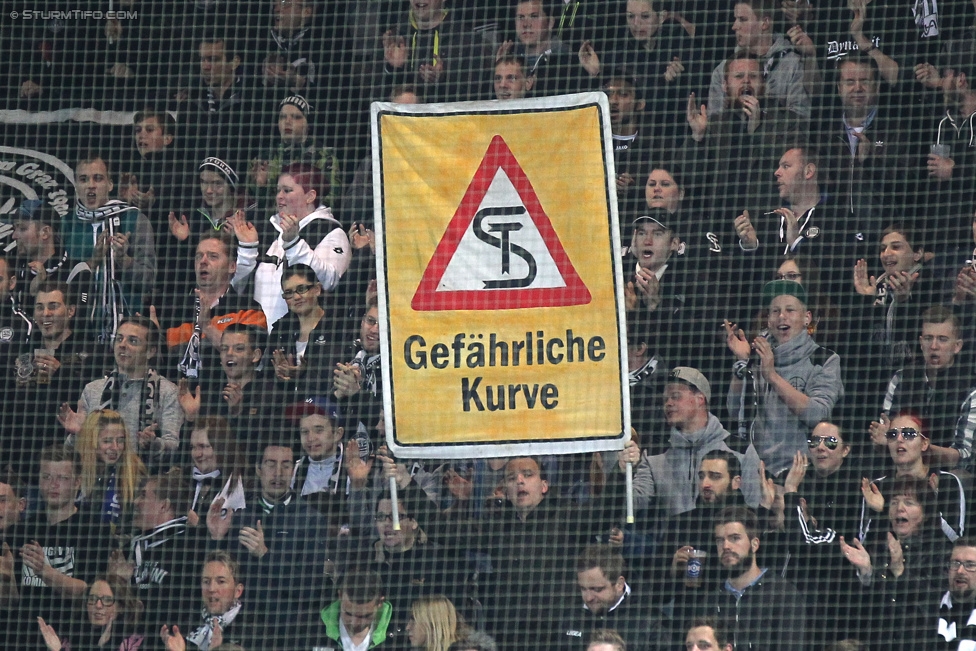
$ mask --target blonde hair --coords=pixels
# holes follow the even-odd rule
[[[411,610],[411,614],[416,626],[422,626],[426,634],[425,651],[447,651],[451,644],[459,638],[459,619],[454,606],[451,601],[442,595],[434,595],[414,601]]]
[[[97,455],[98,439],[104,428],[111,425],[120,425],[125,435],[125,447],[116,467],[116,488],[123,511],[127,511],[134,501],[141,479],[146,475],[146,468],[135,452],[122,416],[118,412],[106,409],[95,411],[88,415],[78,435],[75,446],[76,450],[80,456],[82,465],[81,481],[81,492],[86,499],[91,497],[98,479],[100,462]]]

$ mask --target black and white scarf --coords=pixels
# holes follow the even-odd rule
[[[98,324],[97,332],[99,340],[103,342],[111,342],[114,338],[116,330],[126,310],[124,299],[116,274],[116,262],[114,250],[110,245],[106,251],[106,257],[96,269],[92,270],[95,276],[93,286],[97,299],[91,301],[90,312],[93,322]],[[115,228],[121,226],[120,215],[133,208],[130,204],[117,200],[112,200],[98,209],[85,208],[80,202],[76,204],[75,213],[77,220],[93,225],[93,237],[97,240],[101,229],[108,233],[110,239],[115,236]]]
[[[143,388],[139,406],[138,431],[143,431],[155,423],[155,416],[158,409],[158,401],[160,397],[160,377],[154,369],[148,369],[143,380]],[[117,369],[106,377],[107,381],[103,389],[97,409],[111,409],[119,412],[121,406],[122,380]],[[137,432],[129,434],[137,435]]]
[[[195,467],[192,470],[192,478],[195,483],[195,488],[193,500],[191,506],[191,510],[196,510],[197,504],[202,490],[205,484],[207,484],[220,477],[221,471],[217,469],[208,473],[203,473]]]
[[[196,295],[194,305],[194,326],[193,331],[183,356],[178,365],[178,369],[183,376],[190,379],[198,379],[200,374],[201,360],[200,350],[201,346],[202,330],[200,322],[201,306],[200,297]]]
[[[202,612],[204,624],[187,636],[186,640],[194,644],[204,651],[209,651],[215,629],[218,625],[223,632],[234,620],[243,606],[238,600],[229,611],[221,615],[213,615],[208,613],[205,608]]]

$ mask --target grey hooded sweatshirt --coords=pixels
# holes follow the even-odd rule
[[[744,382],[742,392],[729,391],[728,408],[732,414],[740,414],[746,399],[745,392],[751,390],[756,393],[758,408],[751,427],[752,443],[769,472],[776,475],[790,468],[796,451],[806,451],[808,435],[819,422],[830,418],[833,408],[842,398],[844,393],[839,355],[830,350],[822,347],[812,340],[806,332],[802,332],[796,337],[774,348],[776,372],[811,400],[801,414],[794,414],[771,386],[763,378],[758,368],[752,370],[752,383]]]
[[[653,480],[654,492],[662,507],[666,507],[671,516],[694,509],[698,493],[698,469],[703,457],[714,449],[732,452],[740,460],[742,476],[741,489],[746,502],[751,507],[756,508],[759,502],[758,467],[758,457],[751,446],[745,455],[732,451],[725,441],[731,435],[723,426],[717,417],[709,413],[706,425],[702,430],[687,433],[671,428],[670,447],[665,453],[648,457],[648,466]]]

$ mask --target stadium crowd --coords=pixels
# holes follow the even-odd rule
[[[29,20],[9,2],[0,15],[3,108],[38,114],[77,107],[132,113],[131,140],[77,142],[73,166],[76,202],[65,215],[44,198],[25,200],[4,218],[16,244],[0,253],[0,646],[5,649],[365,650],[376,647],[466,651],[569,650],[976,649],[976,537],[972,535],[976,375],[976,1],[874,0],[511,0],[120,2],[121,19],[54,15]],[[394,458],[385,446],[369,127],[370,102],[505,101],[602,90],[609,100],[624,270],[632,437],[622,452],[429,462]],[[633,464],[637,522],[625,522],[626,464]]]

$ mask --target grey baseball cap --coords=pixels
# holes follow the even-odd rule
[[[710,402],[711,396],[711,391],[710,384],[703,374],[699,370],[689,367],[675,367],[671,372],[669,376],[669,381],[679,381],[689,385],[697,390],[704,395],[706,402]]]

